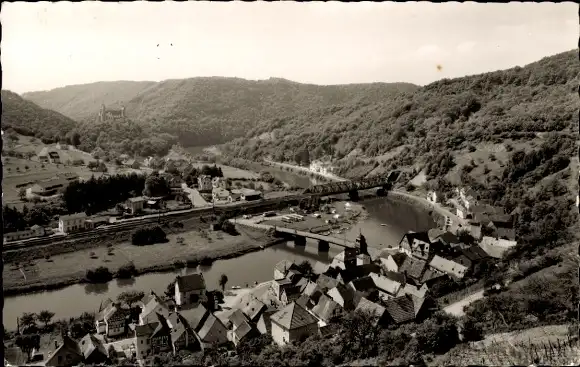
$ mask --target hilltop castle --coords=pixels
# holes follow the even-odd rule
[[[103,104],[102,104],[99,112],[98,119],[100,122],[111,121],[120,120],[124,120],[126,116],[125,115],[125,108],[124,106],[119,110],[106,109],[105,105]]]

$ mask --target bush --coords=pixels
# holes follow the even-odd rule
[[[86,280],[91,283],[105,283],[113,279],[113,275],[107,267],[102,266],[95,269],[90,269],[86,271]]]
[[[135,266],[133,262],[130,262],[120,267],[117,272],[117,277],[123,279],[128,279],[134,276],[135,275],[137,275],[137,271]]]
[[[154,226],[156,227],[137,229],[132,235],[132,244],[137,246],[152,245],[152,244],[166,242],[167,240],[166,234],[160,226]]]

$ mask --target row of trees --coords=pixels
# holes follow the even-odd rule
[[[148,228],[141,228],[134,231],[132,235],[132,244],[137,246],[141,246],[150,245],[157,243],[162,243],[167,241],[167,237],[166,234],[160,226],[156,226]]]
[[[57,204],[45,203],[47,204],[37,204],[29,208],[28,206],[23,206],[22,210],[6,205],[3,206],[3,226],[5,232],[11,232],[23,230],[34,225],[44,226],[49,224],[56,216],[67,213],[66,208]]]

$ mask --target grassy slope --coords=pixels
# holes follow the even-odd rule
[[[183,145],[206,145],[214,143],[221,143],[229,139],[243,135],[258,122],[265,118],[305,111],[322,105],[327,106],[349,102],[358,103],[372,103],[417,89],[415,85],[404,83],[387,84],[383,83],[324,86],[302,84],[280,79],[272,79],[261,81],[252,81],[236,78],[222,78],[212,77],[171,80],[155,83],[108,82],[66,87],[44,92],[27,93],[26,97],[43,106],[53,108],[71,117],[84,118],[96,115],[101,102],[106,104],[125,103],[127,110],[127,116],[145,127],[153,126],[156,130],[178,135]]]

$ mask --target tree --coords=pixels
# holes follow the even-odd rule
[[[222,274],[219,281],[219,284],[222,289],[222,292],[225,291],[225,287],[228,281],[228,279],[227,275],[223,274]]]
[[[46,328],[50,322],[51,321],[55,314],[52,312],[48,310],[42,310],[38,315],[38,320],[44,324]]]
[[[170,189],[169,185],[166,180],[157,174],[152,174],[145,180],[145,187],[143,191],[143,195],[151,197],[156,197],[165,196],[170,193]]]
[[[15,343],[27,356],[27,360],[29,361],[31,356],[30,355],[33,350],[36,349],[38,350],[40,347],[40,335],[36,334],[30,335],[21,335],[17,337]]]
[[[26,196],[26,192],[25,188],[20,188],[18,193],[20,200],[24,200],[24,199]]]
[[[125,291],[118,295],[117,300],[118,302],[123,303],[132,308],[133,304],[134,304],[141,300],[144,296],[144,292],[142,291]]]
[[[36,314],[32,313],[23,313],[23,315],[21,316],[19,321],[21,326],[25,328],[37,325],[36,324]]]
[[[137,271],[135,266],[133,262],[131,260],[130,262],[120,267],[117,272],[117,277],[124,279],[128,279],[137,274]]]
[[[307,278],[310,278],[313,274],[313,269],[311,264],[308,260],[304,260],[299,264],[297,266],[298,270]]]

